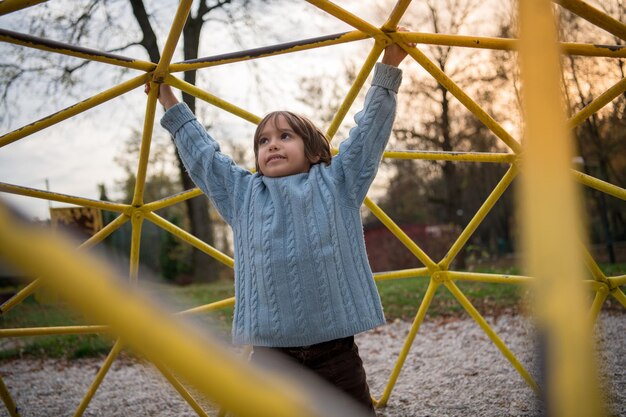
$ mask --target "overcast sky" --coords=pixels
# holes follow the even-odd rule
[[[115,182],[123,177],[122,169],[114,162],[115,155],[121,153],[124,140],[132,135],[133,130],[142,130],[146,98],[141,88],[98,107],[0,149],[0,181],[45,190],[47,180],[52,191],[89,198],[98,198],[97,183],[105,183],[112,197],[117,198]],[[344,61],[351,59],[362,62],[372,44],[371,39],[357,43],[257,60],[256,78],[249,64],[241,63],[202,70],[198,82],[199,86],[260,116],[277,108],[306,112],[299,100],[299,78],[307,76],[336,77],[342,70]],[[45,81],[22,86],[9,100],[12,109],[10,122],[0,126],[2,134],[41,118],[140,74],[134,70],[122,75],[107,65],[95,63],[84,73],[89,82],[82,85],[75,96],[45,94]],[[280,8],[265,7],[254,11],[262,28],[261,34],[242,41],[252,47],[352,30],[349,26],[305,3],[288,2]],[[218,130],[233,139],[241,138],[242,143],[248,143],[253,130],[249,124],[225,113],[209,112],[213,119],[203,122],[220,125]],[[211,55],[240,49],[234,42],[224,27],[203,31],[204,54]],[[0,197],[11,202],[33,217],[48,218],[48,201],[2,193]],[[158,16],[155,26],[160,29],[161,48],[178,1],[148,2],[148,8]],[[386,17],[368,2],[338,1],[341,5],[376,25],[382,24]],[[0,18],[0,27],[20,31],[25,31],[34,7]],[[17,49],[11,45],[0,44],[4,56],[15,57]],[[123,54],[147,60],[143,50],[136,48]],[[261,98],[257,94],[257,80],[263,84]],[[60,7],[68,3],[60,0],[49,3]],[[163,129],[157,125],[154,134],[165,135]],[[54,208],[65,204],[52,202]],[[159,107],[157,121],[163,113]],[[129,26],[135,21],[129,15]],[[412,22],[402,22],[410,27]],[[82,44],[90,48],[94,44]]]

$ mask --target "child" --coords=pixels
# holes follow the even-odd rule
[[[385,49],[382,63],[376,64],[372,85],[366,97],[364,109],[355,116],[356,125],[341,145],[339,154],[332,159],[329,143],[324,134],[305,118],[283,111],[268,114],[259,124],[254,135],[256,174],[241,168],[220,151],[218,143],[210,137],[184,103],[179,103],[169,86],[160,84],[159,101],[167,111],[160,122],[172,135],[185,166],[196,185],[207,195],[233,230],[235,259],[235,308],[232,333],[234,344],[253,344],[252,361],[260,360],[269,352],[279,352],[314,372],[367,407],[371,415],[375,415],[362,363],[352,336],[385,323],[379,295],[367,259],[360,213],[360,207],[375,176],[394,121],[397,90],[401,81],[401,71],[397,67],[407,54],[393,43]]]

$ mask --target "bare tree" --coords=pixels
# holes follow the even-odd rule
[[[28,32],[43,38],[49,38],[73,44],[80,44],[87,39],[109,52],[125,52],[140,47],[148,54],[150,61],[157,63],[160,59],[159,34],[166,33],[168,29],[161,21],[163,15],[159,12],[163,5],[142,0],[91,0],[78,6],[73,2],[53,2],[32,8],[35,18],[30,19]],[[45,83],[47,95],[53,95],[58,91],[71,94],[71,88],[80,84],[91,61],[82,61],[67,56],[52,54],[38,54],[19,48],[11,55],[19,58],[8,61],[6,58],[0,60],[0,93],[5,123],[10,113],[11,90],[19,83]],[[181,41],[184,60],[197,58],[200,50],[203,29],[208,23],[233,27],[235,32],[243,26],[234,24],[243,21],[247,22],[243,27],[255,28],[248,13],[253,4],[268,2],[270,0],[202,0],[196,1],[184,26]],[[192,234],[209,244],[213,244],[210,209],[206,196],[185,201]],[[219,276],[215,272],[219,264],[210,257],[194,249],[192,265],[194,280],[211,281]],[[176,153],[183,190],[195,187]],[[183,93],[183,99],[195,113],[196,107],[195,97]],[[184,72],[184,80],[192,84],[196,83],[196,71]],[[129,6],[134,19],[129,19]]]

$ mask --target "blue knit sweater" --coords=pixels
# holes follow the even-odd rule
[[[304,346],[353,335],[385,323],[380,300],[367,258],[360,214],[360,207],[375,176],[394,121],[396,105],[396,93],[401,81],[401,69],[379,63],[376,67],[371,87],[366,97],[364,109],[355,116],[356,124],[329,165],[316,164],[306,173],[274,178],[252,173],[238,166],[227,156],[221,153],[218,143],[210,137],[184,103],[175,105],[166,112],[161,123],[175,138],[175,143],[187,170],[195,183],[208,197],[233,230],[235,258],[235,293],[236,301],[232,328],[233,343],[277,347]]]

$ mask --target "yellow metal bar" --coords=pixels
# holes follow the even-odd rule
[[[626,308],[626,296],[619,287],[618,287],[611,289],[611,295],[616,299]]]
[[[168,69],[178,41],[188,16],[190,8],[192,4],[192,0],[180,0],[178,7],[171,26],[170,31],[162,52],[161,57],[156,69],[154,70],[153,81],[161,82],[168,73]]]
[[[577,126],[593,114],[597,112],[606,105],[618,97],[626,91],[626,78],[623,78],[612,86],[586,106],[569,120],[569,125],[572,129]]]
[[[0,182],[0,192],[3,192],[47,200],[67,203],[87,207],[91,207],[111,211],[121,212],[127,209],[129,206],[124,204],[108,202],[72,196],[65,194],[58,193],[47,191]]]
[[[67,108],[37,121],[17,129],[0,137],[0,147],[4,146],[67,119],[112,99],[144,84],[148,77],[146,73],[98,94]]]
[[[585,275],[583,261],[580,255],[580,242],[584,242],[579,190],[569,173],[574,152],[572,139],[567,128],[560,88],[561,82],[560,58],[556,45],[558,36],[550,0],[519,1],[520,55],[525,120],[524,147],[520,187],[522,244],[522,251],[525,255],[527,274],[538,278],[533,281],[536,319],[538,327],[546,332],[549,343],[546,357],[547,369],[547,402],[553,416],[584,416],[601,415],[595,375],[589,326],[585,325],[588,315],[585,309],[587,295],[582,284]]]
[[[603,304],[609,294],[608,286],[602,286],[602,289],[597,291],[592,304],[589,315],[590,319],[590,323],[592,324],[596,322],[601,310]]]
[[[179,315],[183,315],[205,313],[220,310],[225,308],[234,306],[235,302],[235,297],[231,297],[219,301],[204,305],[182,311],[176,314]]]
[[[607,182],[603,181],[592,176],[588,175],[576,170],[571,170],[574,174],[576,180],[581,183],[592,188],[605,193],[622,200],[626,200],[626,189],[620,187]]]
[[[119,55],[82,47],[33,36],[0,28],[0,41],[35,49],[79,58],[119,66],[125,68],[134,69],[144,71],[152,71],[156,66],[156,64]]]
[[[131,283],[136,284],[138,280],[140,251],[141,233],[144,216],[141,210],[134,210],[131,216],[132,231],[131,236],[130,261],[129,276]]]
[[[556,3],[585,19],[597,26],[620,38],[626,42],[626,25],[603,12],[593,7],[587,3],[581,0],[555,0]]]
[[[469,314],[478,324],[501,352],[505,357],[513,366],[535,392],[539,393],[540,391],[538,386],[530,374],[494,331],[457,286],[452,281],[446,280],[443,283]]]
[[[521,149],[520,144],[498,123],[487,113],[472,99],[434,63],[422,52],[416,48],[408,48],[402,44],[398,44],[402,47],[428,72],[443,86],[454,96],[471,112],[512,150],[517,154]]]
[[[74,414],[74,417],[78,417],[82,416],[110,368],[113,362],[119,354],[123,346],[120,340],[118,339],[112,348],[89,388],[85,396],[82,400]]]
[[[361,31],[372,36],[384,36],[383,31],[360,18],[337,5],[327,0],[307,0],[308,3],[312,4],[322,10]]]
[[[18,409],[9,392],[6,386],[2,377],[0,375],[0,396],[2,399],[8,412],[11,417],[19,417]]]
[[[587,267],[596,281],[601,282],[605,284],[609,284],[607,278],[586,247],[582,246],[582,250],[585,258],[585,262]]]
[[[121,215],[80,245],[78,249],[87,249],[95,245],[103,240],[128,220],[128,216]],[[0,314],[5,314],[34,292],[41,285],[41,279],[37,278],[0,306]]]
[[[156,211],[161,209],[167,207],[174,205],[178,203],[204,194],[202,192],[198,187],[193,189],[184,191],[168,197],[145,204],[144,203],[143,209],[146,211]]]
[[[403,32],[397,32],[389,36],[393,38],[402,39],[406,42],[411,42],[419,44],[423,44],[449,46],[497,50],[517,51],[519,47],[519,39],[473,36],[433,33]],[[558,44],[560,50],[563,54],[594,57],[598,57],[621,58],[626,57],[626,48],[622,45],[601,45],[563,42]]]
[[[413,241],[404,232],[400,227],[396,225],[391,218],[370,199],[366,197],[364,204],[389,230],[396,237],[431,271],[439,269],[436,263]]]
[[[64,326],[44,327],[24,328],[0,329],[0,338],[15,337],[37,336],[52,335],[81,334],[92,334],[108,332],[111,328],[108,326],[95,325],[91,326]]]
[[[513,163],[517,158],[516,154],[506,153],[465,152],[422,151],[400,150],[394,150],[392,151],[385,151],[382,157],[396,159],[409,159],[432,160],[442,160],[449,161],[470,162],[497,163]]]
[[[611,287],[621,286],[622,285],[626,285],[626,275],[624,275],[620,276],[607,278],[610,283],[611,283]]]
[[[254,124],[258,124],[260,122],[261,118],[224,100],[213,95],[195,86],[170,75],[165,78],[164,82],[203,100],[211,104],[237,116]]]
[[[447,269],[451,262],[455,258],[484,219],[505,191],[516,176],[519,170],[512,164],[500,181],[462,232],[443,259],[439,263],[441,269]]]
[[[403,279],[421,277],[426,277],[430,276],[430,272],[428,268],[424,267],[425,268],[418,268],[395,271],[379,272],[373,274],[376,281],[381,281],[395,279]]]
[[[156,214],[152,212],[145,213],[145,218],[169,232],[216,259],[225,265],[234,268],[234,260],[211,246],[175,225],[169,222]]]
[[[20,224],[11,218],[6,210],[0,207],[0,245],[3,259],[8,265],[29,275],[42,276],[63,298],[69,306],[84,313],[89,320],[109,323],[114,331],[125,344],[135,349],[149,360],[168,364],[169,368],[183,380],[187,381],[208,397],[240,416],[268,417],[319,416],[318,408],[324,405],[312,401],[312,393],[306,394],[298,381],[285,381],[274,375],[269,375],[248,366],[219,343],[205,336],[192,332],[188,326],[159,311],[146,297],[142,297],[132,286],[126,285],[101,261],[93,257],[79,256],[72,252],[70,243],[55,237],[49,232],[30,226]],[[324,409],[334,416],[345,415],[338,411]],[[242,392],[246,397],[246,401],[242,401]]]
[[[450,279],[455,280],[469,281],[493,283],[514,284],[527,284],[535,278],[530,277],[513,275],[499,274],[480,273],[466,272],[450,271],[446,273]]]
[[[157,100],[159,92],[159,85],[151,81],[151,88],[147,100],[142,137],[140,148],[138,164],[133,197],[131,205],[138,207],[143,205],[143,201],[148,161],[149,163],[149,157]]]
[[[398,0],[394,8],[389,16],[387,20],[383,25],[381,29],[385,32],[390,32],[395,30],[400,20],[406,11],[412,0]]]
[[[366,80],[373,68],[384,47],[377,42],[372,49],[365,61],[341,105],[335,114],[331,123],[327,130],[327,136],[331,141],[339,128],[348,111],[361,90]]]
[[[43,3],[49,0],[2,0],[0,3],[0,15],[4,15],[19,10],[33,6],[37,4]]]
[[[411,347],[417,334],[436,291],[440,284],[431,278],[427,289],[408,334],[390,377],[382,395],[380,399],[376,401],[376,406],[380,408],[386,405],[408,355]]]
[[[265,57],[273,56],[313,49],[367,39],[371,36],[358,31],[353,31],[316,38],[301,40],[271,46],[252,49],[236,52],[201,58],[170,64],[170,72],[187,71],[239,62],[247,61]]]
[[[198,416],[203,417],[209,417],[209,416],[195,399],[191,395],[189,392],[182,384],[167,368],[167,367],[157,362],[153,362],[153,363],[161,373],[181,396],[191,407],[195,411]]]

